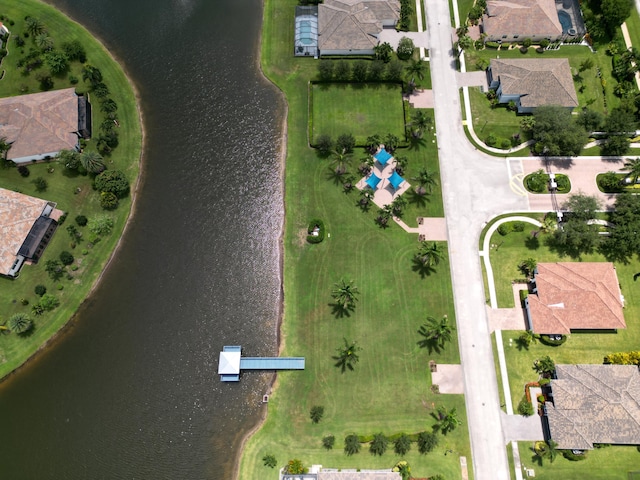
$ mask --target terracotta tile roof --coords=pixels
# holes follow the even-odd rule
[[[640,445],[640,372],[636,365],[556,365],[557,379],[551,381],[553,404],[547,402],[546,407],[551,439],[555,441],[560,449],[592,449],[594,443],[623,444]]]
[[[534,332],[544,334],[567,334],[576,329],[613,329],[626,328],[623,312],[623,305],[617,275],[613,264],[609,262],[562,262],[560,263],[540,263],[537,267],[536,281],[537,295],[532,294],[528,296],[532,323]]]
[[[28,235],[31,228],[36,220],[40,216],[48,202],[43,200],[5,189],[0,189],[0,274],[7,274],[16,260],[16,256],[22,244]]]
[[[519,35],[523,38],[535,36],[540,37],[556,37],[562,34],[562,27],[559,20],[554,0],[488,0],[487,5],[487,13],[483,17],[483,30],[490,36],[495,37],[505,35]]]
[[[318,5],[318,43],[320,50],[371,50],[378,44],[377,35],[383,30],[382,21],[387,20],[398,20],[400,7],[398,0],[328,0]]]
[[[569,64],[568,59],[492,59],[490,63],[491,72],[494,79],[499,79],[503,94],[512,95],[521,95],[520,102],[523,107],[536,107],[544,105],[557,105],[574,108],[579,105]]]
[[[76,133],[78,129],[78,98],[73,88],[4,98],[0,98],[0,137],[5,137],[11,145],[7,158],[12,159],[53,152],[57,152],[63,149],[73,149],[79,141]]]

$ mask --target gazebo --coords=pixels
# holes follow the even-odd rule
[[[403,177],[402,177],[394,170],[393,174],[388,178],[389,182],[396,191],[400,186],[405,181]]]
[[[373,190],[375,190],[380,182],[381,182],[381,178],[380,178],[373,173],[372,173],[366,181],[366,184]]]
[[[392,158],[393,158],[391,154],[386,151],[386,149],[382,148],[379,152],[374,155],[374,158],[383,166]]]

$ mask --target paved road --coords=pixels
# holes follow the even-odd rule
[[[485,304],[485,297],[478,249],[479,236],[484,223],[496,215],[506,211],[524,211],[528,209],[528,199],[513,192],[509,185],[509,175],[505,160],[492,158],[479,152],[466,140],[462,125],[460,98],[457,86],[455,64],[451,51],[452,45],[448,2],[443,0],[425,2],[429,36],[431,68],[443,195],[448,232],[451,269],[458,334],[464,377],[465,397],[473,459],[474,477],[479,480],[508,480],[510,476],[502,427],[500,405]]]

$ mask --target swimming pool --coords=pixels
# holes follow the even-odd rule
[[[561,25],[563,34],[565,34],[569,33],[569,31],[573,29],[573,25],[571,17],[566,11],[562,10],[558,11],[558,18]]]

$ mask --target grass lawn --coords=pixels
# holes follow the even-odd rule
[[[283,355],[306,356],[306,371],[280,373],[276,390],[270,399],[268,417],[262,428],[247,441],[240,465],[240,479],[264,478],[275,473],[261,463],[264,455],[273,454],[281,467],[290,459],[299,458],[306,465],[317,464],[337,468],[390,468],[401,458],[392,453],[392,445],[382,457],[369,455],[367,445],[357,455],[347,456],[342,452],[345,434],[369,435],[379,432],[389,435],[401,432],[413,433],[430,429],[434,422],[430,415],[440,404],[457,410],[464,425],[442,438],[436,451],[424,456],[418,454],[415,445],[406,457],[414,476],[423,477],[439,473],[450,479],[460,477],[459,455],[443,455],[449,449],[470,459],[470,447],[466,428],[464,398],[457,395],[435,395],[430,390],[429,358],[442,363],[459,362],[457,343],[453,341],[442,354],[430,354],[419,347],[417,330],[427,316],[454,315],[448,261],[438,266],[437,272],[423,279],[413,271],[411,259],[418,247],[417,237],[407,234],[395,225],[383,230],[374,225],[375,209],[363,214],[356,206],[358,192],[346,193],[329,179],[330,167],[307,145],[308,81],[316,75],[316,64],[308,59],[295,59],[290,54],[289,26],[293,24],[294,0],[279,2],[268,0],[265,4],[262,62],[265,72],[286,94],[289,107],[287,157],[285,175],[286,219],[284,237],[284,322],[282,327]],[[333,284],[342,278],[354,281],[361,293],[355,312],[350,317],[335,318],[329,305]],[[437,169],[436,146],[429,132],[423,144],[398,151],[409,158],[407,179],[413,176],[424,163]],[[357,341],[362,350],[354,372],[339,373],[332,358],[344,338]],[[310,245],[305,242],[307,222],[314,217],[323,219],[329,235],[320,245]],[[324,418],[315,426],[309,418],[309,409],[315,405],[325,406]],[[442,215],[442,199],[434,193],[425,209]],[[322,436],[334,434],[337,441],[333,450],[322,449]],[[378,104],[372,113],[388,110]],[[401,105],[398,91],[392,101]],[[365,154],[356,152],[356,160]]]
[[[490,103],[479,87],[469,87],[469,96],[471,104],[472,119],[475,132],[478,137],[484,141],[490,135],[494,135],[497,140],[495,147],[500,149],[503,140],[511,141],[514,134],[519,134],[521,138],[519,143],[530,139],[520,128],[520,124],[522,117],[517,116],[515,112],[508,111],[505,106],[500,106],[492,109]]]
[[[614,446],[588,451],[586,460],[576,462],[570,461],[559,455],[553,463],[546,461],[540,466],[537,460],[533,460],[534,454],[532,450],[534,443],[526,442],[518,442],[519,450],[522,464],[528,468],[535,469],[535,479],[550,480],[634,480],[636,479],[628,474],[635,471],[638,476],[640,469],[640,453],[635,446]]]
[[[378,134],[384,137],[387,133],[392,133],[403,141],[405,137],[405,120],[401,86],[397,84],[376,83],[366,84],[345,84],[323,83],[312,85],[312,103],[311,108],[312,132],[313,136],[311,143],[320,135],[327,134],[335,140],[340,134],[349,133],[354,135],[357,145],[364,145],[368,136]]]
[[[31,307],[38,299],[34,292],[35,285],[42,284],[61,301],[60,306],[52,312],[34,318],[35,328],[32,334],[24,339],[12,334],[0,336],[0,377],[4,376],[21,364],[69,320],[84,300],[107,262],[124,228],[131,206],[131,198],[122,199],[117,210],[109,214],[114,220],[114,231],[92,247],[87,245],[90,234],[86,227],[77,227],[83,234],[83,240],[73,249],[66,229],[68,225],[75,224],[74,219],[77,215],[91,217],[104,212],[99,204],[98,194],[93,191],[91,176],[69,175],[63,166],[55,162],[28,166],[31,175],[27,178],[21,177],[15,168],[3,168],[0,172],[0,187],[57,202],[57,208],[69,213],[66,223],[59,227],[38,265],[25,265],[17,279],[0,278],[0,299],[2,323],[16,312],[31,313]],[[139,172],[139,161],[141,150],[141,130],[134,92],[123,72],[106,51],[87,31],[49,6],[34,0],[6,0],[3,5],[3,14],[16,23],[10,27],[12,36],[9,42],[9,54],[1,64],[6,73],[0,83],[0,96],[17,95],[22,85],[26,85],[29,93],[41,91],[33,73],[26,77],[16,70],[16,63],[21,55],[13,41],[14,35],[20,34],[24,27],[24,17],[28,14],[41,20],[57,45],[76,39],[80,41],[86,50],[89,62],[101,70],[103,78],[118,106],[119,130],[119,145],[106,160],[108,168],[123,170],[134,185]],[[53,282],[45,272],[44,265],[47,260],[56,259],[63,250],[71,252],[75,258],[76,271],[66,268],[71,277]],[[54,89],[71,87],[69,75],[79,75],[81,65],[74,63],[68,76],[54,79]],[[98,135],[98,127],[103,120],[98,101],[93,101],[94,136]],[[37,177],[42,177],[49,183],[46,191],[38,194],[32,181]],[[87,144],[87,149],[95,149],[95,139]],[[76,90],[87,91],[81,80]],[[22,306],[23,298],[30,303]]]
[[[626,20],[628,30],[632,45],[636,48],[640,48],[640,16],[637,9],[632,8],[630,16]]]

